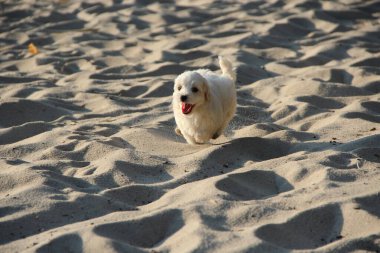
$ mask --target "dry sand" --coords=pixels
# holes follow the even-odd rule
[[[380,1],[316,1],[312,0],[282,1],[73,1],[21,1],[5,0],[0,6],[0,252],[333,252],[380,252]],[[185,70],[203,67],[218,70],[216,58],[219,54],[229,57],[238,69],[238,110],[225,135],[207,145],[191,146],[175,134],[171,102],[173,79]],[[37,55],[27,51],[29,43],[36,45]]]

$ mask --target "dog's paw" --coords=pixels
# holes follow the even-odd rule
[[[181,131],[177,126],[175,129],[175,133],[180,136],[183,136]]]
[[[209,140],[209,136],[206,135],[196,134],[194,137],[196,144],[204,144],[208,142]]]

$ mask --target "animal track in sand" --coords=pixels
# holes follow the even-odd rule
[[[152,165],[152,166],[123,161],[115,161],[114,166],[114,170],[119,171],[129,178],[133,182],[143,184],[153,184],[159,182],[167,181],[173,178],[164,169],[164,165],[162,164]]]
[[[209,166],[208,162],[214,161],[218,161],[222,164],[227,164],[232,162],[238,158],[242,161],[262,161],[279,157],[287,155],[289,150],[290,150],[291,144],[274,139],[269,139],[254,137],[247,137],[243,138],[235,139],[229,142],[222,145],[209,154],[207,158],[203,162],[204,166]]]
[[[58,252],[63,250],[66,252],[82,252],[83,250],[83,242],[82,238],[79,234],[75,233],[71,233],[67,234],[61,235],[53,239],[47,243],[43,245],[39,246],[38,245],[36,251],[37,253],[41,253]]]
[[[132,86],[128,88],[130,89],[125,90],[121,90],[119,93],[120,96],[124,97],[128,97],[135,98],[145,93],[148,89],[148,87],[144,86]]]
[[[44,231],[59,227],[65,225],[83,221],[105,215],[111,212],[115,212],[125,210],[134,210],[135,208],[124,203],[118,202],[113,202],[108,200],[102,196],[90,194],[84,195],[78,195],[74,194],[71,201],[58,201],[57,200],[45,198],[44,203],[49,206],[49,210],[41,210],[38,214],[25,212],[26,209],[13,220],[7,220],[0,222],[1,226],[6,226],[8,230],[0,230],[0,244],[8,243],[20,239],[38,234]],[[36,194],[44,189],[36,189],[30,188],[23,192],[24,195],[32,194]],[[61,182],[62,186],[65,183]]]
[[[368,196],[360,197],[355,199],[355,202],[358,203],[359,207],[360,208],[377,217],[380,218],[380,195],[378,192],[377,194],[373,194]]]
[[[112,223],[99,225],[94,228],[94,232],[99,235],[134,246],[146,248],[151,248],[156,245],[164,243],[168,238],[179,230],[184,226],[184,221],[180,210],[173,210],[168,210],[138,219],[133,219],[129,221]]]
[[[129,185],[127,186],[123,186],[104,191],[102,194],[107,197],[117,201],[124,202],[132,206],[139,206],[148,204],[159,199],[165,192],[158,187],[142,185]]]
[[[27,122],[23,124],[18,126],[14,126],[6,129],[0,129],[0,145],[3,145],[18,142],[27,138],[32,137],[41,133],[47,132],[53,128],[53,126],[48,123],[38,121],[36,122]]]
[[[367,102],[362,102],[361,105],[362,106],[374,114],[380,114],[380,102],[374,101],[365,101]]]
[[[255,235],[261,239],[275,245],[288,249],[314,249],[325,245],[331,242],[342,238],[340,234],[343,224],[343,217],[339,205],[330,204],[330,205],[324,206],[300,212],[296,215],[283,223],[277,224],[270,224],[261,226],[255,231]]]
[[[380,123],[380,114],[379,116],[368,113],[358,112],[349,112],[342,114],[342,117],[350,119],[356,118],[354,119],[361,119],[365,121],[369,121],[375,123]]]
[[[197,59],[211,56],[211,53],[210,53],[206,51],[196,50],[198,51],[193,51],[185,53],[172,52],[168,51],[163,51],[162,59],[163,61],[181,63],[187,61],[193,60]]]
[[[333,99],[325,98],[315,95],[311,95],[309,96],[302,96],[296,97],[296,101],[297,100],[301,102],[309,103],[309,104],[319,108],[326,109],[339,109],[344,107],[346,105],[342,103]]]
[[[199,47],[208,43],[207,40],[197,39],[189,39],[178,42],[178,44],[173,48],[175,49],[184,50],[191,49]]]
[[[358,176],[356,171],[352,170],[348,171],[343,170],[339,170],[339,171],[333,168],[327,168],[327,179],[332,181],[339,182],[352,182],[356,181]]]
[[[322,161],[321,164],[325,166],[333,167],[339,169],[356,169],[357,167],[357,161],[358,157],[350,153],[342,153],[340,152],[335,154],[327,156],[325,161]]]
[[[304,37],[312,31],[314,30],[314,24],[309,21],[310,20],[299,18],[295,19],[288,19],[286,23],[278,23],[273,25],[273,27],[268,30],[268,34],[273,37],[286,38],[290,40],[296,40]]]
[[[286,179],[282,178],[272,171],[252,170],[247,172],[241,173],[230,174],[225,178],[218,181],[215,186],[220,190],[226,192],[234,198],[241,200],[251,200],[264,199],[276,196],[282,192],[291,191],[293,188]],[[225,196],[228,200],[230,197]]]
[[[53,148],[55,148],[62,151],[73,151],[77,145],[78,143],[78,141],[74,141],[72,142],[59,145],[57,145]]]
[[[362,147],[364,148],[360,148],[353,150],[355,151],[351,152],[357,156],[357,158],[363,159],[366,161],[368,161],[376,163],[380,163],[380,148],[372,147]]]
[[[173,85],[172,81],[159,81],[156,83],[152,84],[148,91],[145,92],[142,96],[142,97],[147,98],[153,98],[162,97],[171,96],[173,92]]]
[[[84,135],[88,134],[89,135],[99,135],[104,137],[108,137],[116,133],[120,130],[120,127],[116,125],[108,124],[98,124],[94,125],[84,125],[80,127],[76,128],[75,132],[78,133],[83,133]]]
[[[47,103],[29,100],[21,99],[7,101],[0,104],[0,126],[4,127],[8,127],[20,125],[28,122],[37,121],[52,121],[64,115],[71,114],[67,110],[52,106]]]

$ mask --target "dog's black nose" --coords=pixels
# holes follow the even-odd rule
[[[180,97],[181,101],[184,102],[187,100],[187,96],[184,95]]]

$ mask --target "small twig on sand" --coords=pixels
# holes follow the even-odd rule
[[[361,160],[357,159],[357,164],[356,162],[357,168],[358,169],[360,169],[359,163],[360,161]]]

